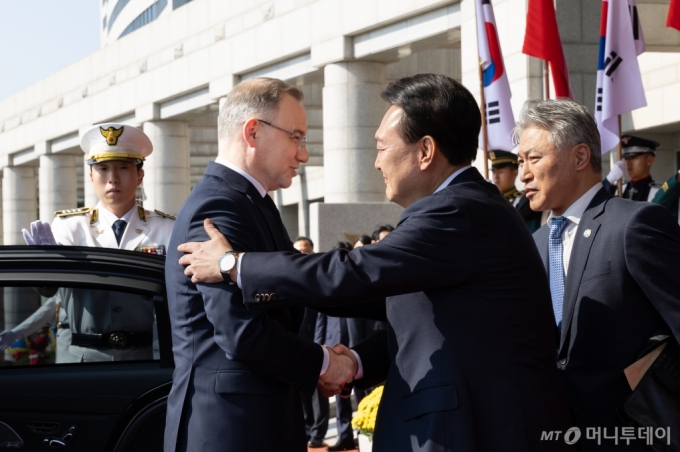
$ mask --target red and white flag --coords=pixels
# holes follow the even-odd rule
[[[475,0],[477,25],[478,45],[479,56],[483,71],[482,75],[484,91],[487,128],[488,149],[494,149],[510,151],[514,148],[511,135],[515,122],[510,101],[511,93],[499,42],[493,10],[490,0]],[[483,149],[483,128],[479,140],[479,147]]]
[[[635,0],[603,0],[600,34],[600,44],[598,64],[595,116],[601,136],[602,152],[607,153],[619,143],[618,115],[624,114],[647,105],[637,58],[644,50],[644,40],[637,16]]]
[[[680,0],[670,0],[670,3],[666,23],[666,27],[671,27],[680,30]]]
[[[564,97],[573,99],[573,95],[570,87],[568,69],[564,55],[557,22],[553,0],[529,0],[525,35],[522,53],[549,61],[556,98]]]

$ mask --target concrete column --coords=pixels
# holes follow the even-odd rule
[[[70,209],[75,208],[77,203],[77,174],[74,155],[68,154],[48,154],[40,156],[39,179],[39,218],[43,221],[51,222],[54,217],[54,210]]]
[[[34,167],[13,167],[9,166],[4,168],[3,179],[2,183],[3,187],[2,193],[3,207],[3,245],[10,245],[25,244],[21,231],[22,228],[27,228],[31,222],[37,220],[36,180]]]
[[[152,154],[147,159],[144,165],[144,187],[147,197],[145,204],[146,209],[157,209],[167,213],[175,215],[190,192],[190,152],[188,130],[188,123],[180,121],[150,121],[144,123],[143,129],[152,141],[154,149]]]
[[[384,63],[351,61],[326,65],[324,69],[323,108],[323,128],[325,188],[324,202],[330,203],[375,202],[385,201],[385,186],[380,172],[374,168],[376,153],[374,136],[388,105],[380,99],[380,92],[385,88],[385,67]]]

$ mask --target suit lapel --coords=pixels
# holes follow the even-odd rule
[[[578,293],[590,251],[599,231],[601,225],[596,219],[603,211],[607,200],[612,197],[602,188],[595,196],[582,216],[578,226],[571,251],[568,272],[565,282],[565,289],[563,303],[563,313],[560,342],[560,352],[564,346],[570,328],[578,299]]]

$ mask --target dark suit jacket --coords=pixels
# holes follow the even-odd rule
[[[395,230],[379,243],[350,251],[338,250],[306,256],[289,253],[245,253],[241,268],[244,302],[263,305],[262,293],[277,294],[275,303],[338,304],[359,302],[387,296],[388,329],[375,334],[355,348],[362,360],[366,378],[356,381],[365,387],[387,380],[378,414],[373,448],[377,452],[413,450],[424,451],[515,451],[564,450],[566,443],[541,441],[542,431],[568,429],[571,425],[566,398],[555,364],[554,325],[548,282],[538,253],[523,220],[492,184],[486,183],[476,169],[465,170],[444,190],[416,201],[404,211]]]
[[[559,343],[558,366],[566,383],[570,404],[578,426],[585,432],[585,427],[606,427],[611,436],[615,427],[624,425],[615,412],[617,408],[631,392],[623,371],[650,348],[650,338],[659,335],[673,335],[680,340],[680,284],[677,279],[680,266],[680,227],[664,208],[650,203],[634,202],[610,195],[602,188],[593,199],[580,221],[571,253],[565,285],[562,328]],[[533,235],[547,270],[549,226],[545,225]],[[621,446],[597,446],[596,441],[581,441],[584,450],[621,450]],[[641,439],[623,447],[627,450],[646,450]]]
[[[294,250],[271,200],[265,200],[245,178],[224,166],[210,162],[204,177],[196,186],[180,210],[168,248],[166,279],[173,340],[175,367],[173,385],[168,401],[164,451],[263,451],[267,450],[306,451],[305,431],[299,393],[300,389],[313,394],[324,357],[320,346],[298,336],[303,314],[302,308],[280,308],[252,313],[245,308],[238,286],[225,283],[216,284],[193,284],[178,263],[181,254],[176,249],[180,243],[208,240],[202,222],[209,217],[238,249],[248,251]]]
[[[349,337],[347,323],[347,319],[343,318],[328,316],[322,313],[319,313],[317,320],[315,335],[315,342],[327,345],[328,347],[332,347],[340,343],[346,346],[349,346]]]

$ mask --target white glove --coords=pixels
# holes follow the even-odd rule
[[[615,183],[622,178],[625,173],[625,162],[620,160],[614,163],[614,165],[609,173],[606,177],[607,181],[611,184]]]
[[[22,333],[17,331],[17,332],[11,330],[7,330],[0,333],[0,352],[4,350],[15,342],[23,337]]]
[[[22,228],[23,237],[27,245],[33,246],[42,245],[61,245],[61,243],[56,242],[49,223],[38,220],[31,223],[30,227],[32,232]]]

